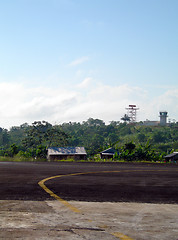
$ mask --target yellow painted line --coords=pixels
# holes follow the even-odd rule
[[[40,181],[38,184],[52,197],[59,201],[71,210],[76,213],[77,211],[77,213],[81,212],[80,210],[73,206],[63,199],[59,197],[59,196],[54,193],[48,188],[46,186],[44,183],[49,180],[62,177],[72,176],[83,175],[90,174],[107,173],[112,173],[127,172],[150,171],[168,171],[166,170],[140,170],[136,169],[138,170],[125,170],[109,171],[105,171],[91,172],[87,172],[77,173],[62,175],[58,175],[46,178]]]
[[[91,172],[77,173],[62,175],[58,175],[50,177],[44,179],[37,183],[49,194],[50,194],[50,196],[61,202],[61,203],[67,207],[72,211],[76,213],[80,213],[81,211],[77,208],[72,205],[65,200],[60,197],[54,193],[47,187],[46,186],[44,183],[49,180],[62,177],[73,176],[89,174],[104,173],[119,172],[121,171],[102,171],[98,172]]]
[[[107,173],[111,173],[128,172],[138,172],[143,171],[141,172],[150,171],[152,172],[157,171],[169,171],[167,170],[140,170],[142,169],[138,170],[139,169],[135,170],[129,170],[111,171],[107,171],[89,172],[77,173],[62,175],[58,175],[50,177],[44,179],[37,183],[50,195],[50,196],[54,198],[70,209],[72,211],[76,213],[81,213],[81,211],[80,210],[69,203],[55,194],[48,188],[46,186],[44,183],[49,180],[62,177],[72,176],[83,175],[90,174]],[[133,240],[133,239],[119,232],[110,233],[110,234],[121,239],[122,240]],[[178,170],[174,170],[177,171],[178,171]],[[93,220],[88,220],[91,221]]]
[[[121,239],[122,240],[133,240],[133,239],[119,232],[110,233],[112,234],[112,235]]]
[[[49,195],[50,193],[50,196],[61,202],[61,203],[67,207],[72,211],[76,213],[79,213],[80,211],[79,209],[73,206],[68,202],[61,198],[57,195],[53,193],[50,189],[45,186],[44,182],[50,179],[52,179],[56,177],[59,177],[60,176],[55,176],[55,177],[51,177],[46,179],[44,179],[38,183]]]
[[[82,175],[86,174],[101,173],[101,172],[86,172],[84,173],[78,173],[62,175],[58,175],[50,177],[44,179],[37,183],[41,186],[39,187],[42,187],[49,195],[50,193],[50,196],[61,202],[61,203],[67,207],[72,211],[76,213],[80,213],[81,211],[77,208],[75,207],[65,200],[61,198],[50,190],[44,183],[49,180],[62,177],[71,176]],[[103,173],[105,173],[112,172],[110,171],[103,171]],[[112,171],[113,172],[121,172],[119,171]]]

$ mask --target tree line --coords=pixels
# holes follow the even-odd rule
[[[96,154],[105,149],[112,147],[119,150],[120,154],[114,158],[119,159],[132,160],[136,159],[151,160],[149,159],[159,160],[160,156],[164,156],[172,151],[178,150],[178,123],[172,123],[167,126],[144,126],[140,123],[131,124],[126,122],[112,121],[107,125],[103,120],[90,118],[86,121],[81,122],[70,122],[57,125],[53,125],[45,121],[35,121],[30,125],[26,123],[19,126],[12,126],[9,130],[0,128],[0,156],[8,156],[12,157],[16,155],[20,157],[22,156],[27,158],[29,157],[46,158],[46,149],[49,147],[78,146],[82,146],[86,149],[88,156],[92,158]]]

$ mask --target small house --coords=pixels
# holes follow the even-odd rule
[[[166,161],[176,162],[178,159],[178,152],[172,152],[174,153],[169,154],[164,157]]]
[[[119,152],[113,148],[109,148],[101,152],[100,153],[100,157],[103,159],[109,159],[114,157],[115,153],[119,154]]]
[[[47,157],[48,161],[53,161],[66,159],[73,158],[75,160],[85,160],[87,155],[87,154],[84,147],[49,147],[47,153]]]

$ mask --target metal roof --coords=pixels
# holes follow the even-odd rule
[[[48,155],[85,155],[87,154],[84,147],[52,147],[48,148]]]
[[[107,155],[112,154],[114,155],[116,151],[117,152],[118,151],[113,148],[109,148],[101,152],[101,154],[109,154]]]
[[[173,152],[173,153],[166,155],[165,158],[170,158],[175,156],[178,155],[178,152]]]

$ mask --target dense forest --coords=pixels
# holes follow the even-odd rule
[[[96,154],[105,149],[112,147],[119,150],[119,156],[115,156],[115,159],[136,160],[151,160],[155,161],[160,159],[167,154],[173,151],[178,151],[178,123],[172,123],[167,126],[144,126],[140,123],[131,124],[126,122],[112,121],[108,124],[99,119],[88,118],[90,119],[81,123],[75,122],[64,123],[60,125],[53,125],[45,121],[36,121],[30,125],[26,123],[19,126],[12,126],[9,130],[0,128],[0,156],[7,156],[12,157],[16,156],[21,157],[33,157],[46,158],[46,148],[53,146],[84,146],[87,152],[89,158],[96,158]]]

